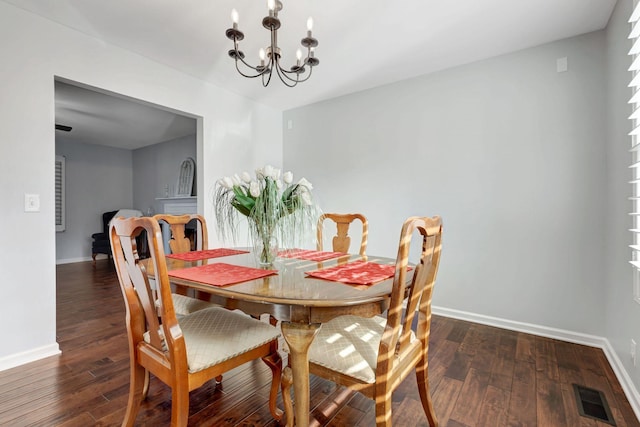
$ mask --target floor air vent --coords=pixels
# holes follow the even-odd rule
[[[614,420],[604,394],[600,391],[575,384],[573,386],[580,415],[598,420],[616,426]]]

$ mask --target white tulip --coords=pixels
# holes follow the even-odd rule
[[[241,178],[243,182],[248,184],[250,183],[252,178],[251,177],[249,173],[245,171],[245,172],[242,173]]]
[[[283,178],[285,184],[290,185],[293,181],[293,176],[292,172],[289,171],[284,173]]]
[[[233,182],[231,178],[226,176],[220,180],[220,184],[224,187],[228,189],[232,189],[233,187]]]
[[[266,165],[263,170],[263,175],[264,173],[265,178],[270,178],[274,179],[274,168],[270,165]]]
[[[281,173],[281,169],[277,168],[275,168],[274,175],[274,179],[276,180],[280,179]]]
[[[260,194],[260,187],[257,181],[251,181],[249,190],[252,197],[257,198]]]
[[[305,178],[301,178],[298,183],[298,185],[304,187],[309,190],[309,191],[313,189],[313,187],[311,183],[307,180]]]
[[[259,168],[255,170],[256,177],[259,179],[263,178],[264,177],[264,173],[263,168]]]
[[[302,200],[306,206],[311,206],[313,202],[312,201],[310,193],[307,191],[305,191],[301,193],[300,196]]]
[[[241,184],[241,180],[238,174],[237,173],[232,176],[233,185],[236,186],[240,186]]]
[[[283,184],[281,180],[279,179],[278,179],[275,181],[276,187],[279,191],[282,188]]]

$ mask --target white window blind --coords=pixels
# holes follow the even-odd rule
[[[631,81],[628,86],[633,90],[629,102],[632,107],[632,112],[629,118],[632,123],[632,129],[629,134],[631,138],[631,163],[630,167],[631,173],[631,180],[630,213],[632,220],[631,234],[632,232],[631,257],[630,262],[634,268],[633,287],[634,300],[640,304],[640,5],[639,1],[634,1],[634,9],[629,20],[632,28],[628,38],[633,42],[629,54],[633,60],[629,70],[631,74]]]
[[[66,221],[65,220],[65,158],[62,156],[55,156],[55,216],[56,232],[60,232],[65,230]]]

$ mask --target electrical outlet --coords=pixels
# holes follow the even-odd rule
[[[566,72],[568,69],[568,62],[567,57],[557,58],[557,71],[558,73],[562,72]]]
[[[636,366],[636,343],[632,338],[630,341],[630,354],[633,364],[633,366]]]

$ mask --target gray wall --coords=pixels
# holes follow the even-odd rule
[[[164,186],[168,184],[175,187],[179,175],[181,162],[188,156],[196,160],[196,134],[134,150],[119,149],[100,145],[74,143],[65,141],[63,136],[59,136],[56,141],[56,154],[66,156],[66,204],[67,220],[65,232],[56,233],[56,263],[63,263],[83,261],[91,258],[91,235],[102,230],[102,212],[120,209],[138,209],[145,213],[150,206],[156,214],[159,208],[155,198],[164,196]]]
[[[442,215],[444,223],[443,252],[434,306],[600,336],[604,335],[604,277],[605,157],[604,31],[600,31],[284,112],[284,130],[291,119],[294,129],[284,131],[284,167],[314,182],[314,192],[324,211],[361,212],[369,217],[370,228],[368,253],[395,256],[401,224],[410,215]],[[569,72],[556,73],[556,59],[568,56]]]
[[[606,81],[607,103],[607,132],[606,146],[608,195],[606,205],[605,229],[606,233],[606,279],[604,283],[606,300],[606,336],[636,387],[640,389],[640,372],[637,366],[633,366],[629,353],[631,338],[640,344],[640,306],[633,301],[632,278],[633,269],[628,263],[631,253],[628,245],[633,242],[630,235],[631,221],[629,215],[630,203],[627,199],[631,192],[631,187],[627,182],[632,178],[628,166],[631,162],[631,156],[628,150],[631,144],[631,138],[627,135],[631,128],[631,122],[626,118],[632,113],[628,101],[633,92],[627,86],[632,74],[627,70],[632,60],[626,55],[632,44],[627,38],[631,28],[627,21],[632,9],[632,0],[618,0],[617,4],[606,31],[607,71]]]
[[[164,197],[166,184],[176,189],[182,163],[188,156],[197,161],[196,150],[195,119],[194,121],[194,134],[142,148],[133,151],[133,198],[135,207],[146,213],[148,208],[152,208],[154,213],[159,213],[159,205],[155,198]]]
[[[56,233],[56,262],[60,263],[81,261],[91,258],[91,234],[102,231],[102,212],[133,207],[132,172],[132,151],[96,145],[72,143],[59,136],[56,140],[56,154],[66,156],[66,231]]]

